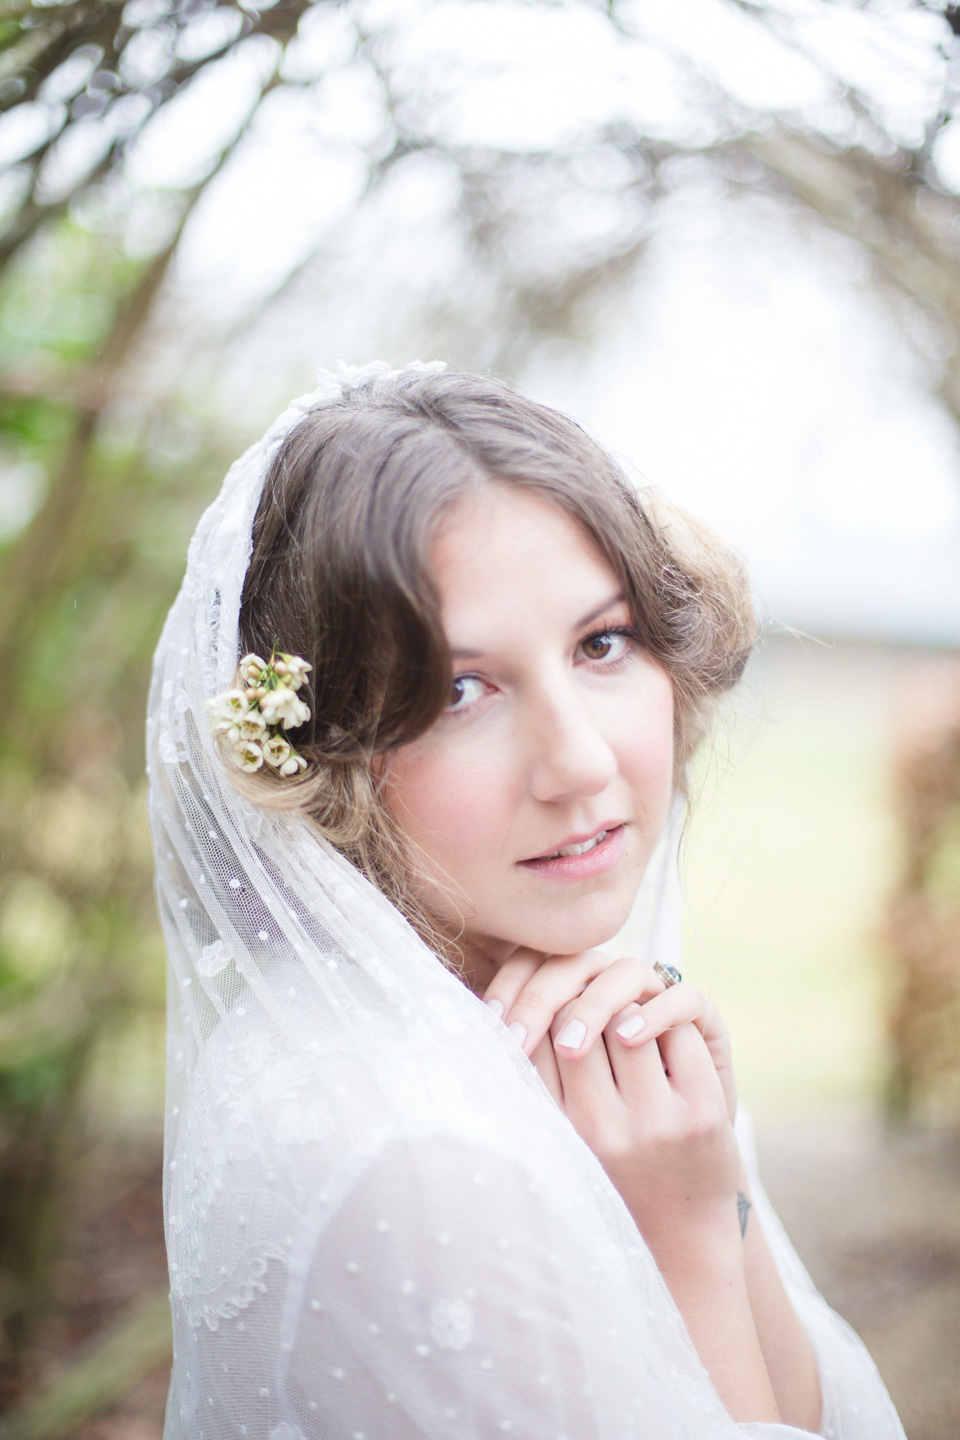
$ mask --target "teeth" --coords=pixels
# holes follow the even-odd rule
[[[561,856],[574,856],[586,853],[594,848],[605,839],[608,832],[604,830],[590,840],[582,843],[569,845],[544,858],[557,858]]]

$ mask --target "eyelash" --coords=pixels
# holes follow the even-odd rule
[[[592,632],[582,638],[579,643],[580,649],[595,641],[621,637],[635,644],[638,640],[637,630],[631,626],[607,626]],[[610,661],[606,656],[596,657],[586,657],[607,668],[616,668],[623,664],[632,652],[628,646],[623,654]],[[456,708],[451,702],[446,709],[446,714],[452,716],[465,713],[471,708],[469,704]],[[459,682],[481,678],[468,674],[453,677],[451,689]]]

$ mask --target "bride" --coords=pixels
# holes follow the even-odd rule
[[[233,468],[191,542],[186,575],[157,650],[147,724],[158,903],[170,953],[165,1205],[175,1343],[165,1440],[486,1440],[503,1433],[529,1440],[780,1440],[813,1432],[837,1440],[903,1437],[891,1402],[862,1343],[817,1295],[764,1197],[735,1091],[727,1032],[711,1001],[680,974],[676,861],[687,765],[716,697],[738,679],[753,637],[750,597],[735,561],[691,523],[640,496],[574,422],[490,379],[416,363],[396,372],[381,364],[322,377]],[[602,950],[629,923],[635,954]]]

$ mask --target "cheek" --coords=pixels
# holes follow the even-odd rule
[[[500,818],[497,792],[488,767],[471,767],[434,751],[419,752],[412,746],[396,756],[385,786],[386,804],[403,833],[432,857],[442,860],[464,852],[474,853],[490,833],[497,833]]]
[[[643,683],[630,706],[622,715],[617,730],[616,746],[621,773],[628,776],[634,788],[654,802],[672,791],[675,778],[675,710],[672,684],[666,674],[651,662],[651,668],[643,677]]]

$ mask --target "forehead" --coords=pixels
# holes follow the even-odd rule
[[[457,501],[444,516],[431,549],[431,567],[440,593],[444,625],[449,637],[468,645],[470,638],[460,636],[461,627],[473,630],[487,621],[494,623],[504,619],[515,625],[528,617],[548,612],[582,614],[586,602],[616,598],[622,588],[615,572],[585,528],[562,507],[541,496],[496,483]]]

